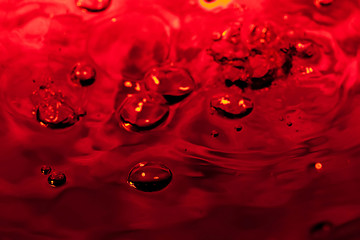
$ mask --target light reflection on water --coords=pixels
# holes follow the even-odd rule
[[[252,3],[221,1],[215,1],[185,2],[156,0],[149,4],[131,1],[113,1],[107,10],[94,13],[80,10],[73,1],[10,1],[0,1],[0,57],[1,97],[0,120],[3,126],[0,130],[1,147],[0,190],[0,219],[4,220],[0,232],[5,239],[137,239],[145,236],[149,239],[239,239],[309,239],[359,239],[360,204],[358,162],[360,152],[359,97],[359,1],[334,1],[330,4],[303,0],[257,1]],[[136,104],[128,123],[142,121],[143,126],[156,121],[155,128],[136,131],[123,127],[118,115],[125,100],[145,90],[143,78],[152,68],[165,65],[181,67],[190,73],[195,83],[194,90],[180,101],[169,105],[169,114],[159,120],[159,112],[146,110],[143,98]],[[41,126],[32,113],[35,106],[30,97],[45,85],[62,94],[61,103],[71,104],[72,109],[81,117],[73,124],[55,130]],[[151,193],[134,190],[127,183],[129,172],[140,162],[160,162],[172,171],[172,180],[163,190]],[[69,75],[76,63],[83,61],[93,64],[96,70],[96,82],[85,88],[69,83]],[[251,100],[252,111],[238,117],[226,113],[237,112],[244,102],[236,98],[235,109],[229,97],[220,99],[214,110],[210,99],[225,93]],[[66,174],[66,184],[52,189],[40,170],[43,164]],[[59,106],[45,110],[51,121],[64,114]],[[152,99],[162,98],[151,95]]]

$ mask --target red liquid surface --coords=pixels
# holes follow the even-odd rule
[[[74,1],[26,1],[0,0],[0,154],[0,239],[91,239],[235,239],[288,240],[319,239],[360,240],[360,123],[359,47],[360,43],[360,2],[355,0],[314,1],[310,0],[218,1],[141,1],[113,0],[105,10],[88,9],[92,1],[80,9]],[[146,87],[144,79],[158,66],[181,69],[191,76],[185,81],[166,85],[166,73]],[[90,72],[95,81],[85,86],[73,82],[70,77],[76,63],[85,63],[96,69],[82,70],[81,78]],[[67,180],[52,188],[42,170],[43,165],[51,167],[51,173],[64,173]],[[135,178],[140,190],[129,185],[131,169],[143,162],[162,164],[143,171],[137,170]],[[153,191],[140,191],[153,181]],[[46,96],[38,92],[48,88]],[[126,107],[126,119],[120,115]],[[167,96],[155,95],[158,90]],[[128,101],[131,96],[139,101]],[[41,115],[35,113],[41,108]]]

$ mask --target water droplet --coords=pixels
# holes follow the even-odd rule
[[[46,86],[40,86],[38,90],[34,91],[31,99],[35,108],[33,112],[36,117],[37,121],[43,126],[54,129],[61,129],[69,127],[75,124],[79,119],[79,115],[77,115],[75,111],[65,100],[61,92],[59,91],[56,92]]]
[[[316,7],[324,7],[332,5],[333,1],[334,0],[315,0],[314,3]]]
[[[138,163],[130,172],[128,178],[128,184],[133,187],[141,191],[148,192],[160,191],[164,188],[171,182],[172,178],[172,173],[169,168],[161,164],[157,163]]]
[[[173,103],[177,102],[181,100],[187,96],[194,90],[195,86],[194,81],[189,73],[185,70],[181,68],[173,67],[158,67],[152,69],[146,74],[145,81],[145,85],[148,90],[156,92],[162,95],[169,103]]]
[[[253,109],[253,102],[249,99],[244,97],[239,94],[234,94],[228,93],[230,94],[220,94],[212,97],[212,98],[210,102],[211,107],[216,110],[219,114],[229,118],[240,118],[250,114]]]
[[[94,68],[90,65],[84,62],[78,62],[73,68],[70,74],[70,79],[74,84],[79,85],[84,87],[92,85],[95,81],[96,76],[96,72]]]
[[[52,172],[48,178],[48,183],[53,187],[58,187],[64,185],[66,182],[66,177],[64,173],[58,172],[53,172],[53,174]]]
[[[44,175],[48,175],[52,170],[50,166],[45,165],[41,167],[41,173]]]
[[[98,12],[106,10],[109,6],[111,2],[111,0],[75,0],[76,6],[80,8],[80,9],[84,9],[90,12]]]
[[[310,231],[309,232],[313,240],[314,239],[325,239],[330,234],[332,227],[333,229],[333,225],[332,223],[327,221],[322,221],[324,222],[320,222],[311,227]]]
[[[120,107],[118,113],[119,120],[126,129],[136,131],[153,129],[165,121],[169,113],[169,107],[162,102],[161,101],[158,96],[150,96],[142,94],[137,95],[133,95],[126,98],[124,102]]]
[[[212,130],[211,132],[211,136],[214,137],[218,137],[219,136],[219,132],[215,130]]]

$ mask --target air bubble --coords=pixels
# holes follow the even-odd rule
[[[328,239],[330,233],[332,228],[333,228],[333,224],[332,223],[327,221],[322,221],[324,222],[320,222],[311,227],[310,231],[309,232],[311,236],[311,239]]]
[[[145,192],[152,192],[159,191],[165,188],[171,182],[172,178],[172,173],[169,168],[164,165],[157,163],[153,163],[147,162],[149,163],[140,163],[135,166],[130,172],[128,178],[128,184],[138,190]]]
[[[41,173],[44,175],[48,175],[52,170],[50,166],[45,165],[41,167]]]
[[[75,5],[81,9],[82,9],[86,10],[90,12],[98,12],[106,10],[109,6],[111,2],[111,0],[75,0]]]
[[[219,132],[215,130],[212,130],[211,132],[211,136],[215,138],[219,136]]]
[[[58,187],[64,185],[66,182],[66,177],[64,173],[60,172],[53,172],[48,178],[48,183],[53,187]]]
[[[169,103],[173,103],[177,102],[181,100],[187,96],[194,90],[195,86],[194,81],[189,73],[185,69],[174,67],[168,66],[170,67],[159,67],[151,69],[146,75],[145,80],[145,84],[146,88],[150,91],[156,92],[164,97]]]
[[[70,74],[70,78],[71,82],[77,85],[85,87],[92,85],[95,81],[96,76],[96,72],[94,68],[90,64],[83,62],[78,62],[73,68]]]
[[[33,113],[36,117],[36,120],[43,126],[53,129],[61,129],[69,127],[75,124],[79,119],[79,115],[77,115],[75,111],[65,100],[61,92],[59,91],[56,92],[46,86],[40,86],[38,90],[34,91],[31,99],[33,103],[34,107]]]
[[[161,101],[158,96],[150,96],[142,94],[127,97],[124,102],[120,107],[118,113],[119,120],[126,130],[131,130],[136,131],[145,130],[149,130],[154,128],[158,126],[165,121],[169,113],[169,107],[162,102]]]
[[[224,93],[226,94],[221,94],[213,96],[210,102],[211,108],[215,109],[219,114],[229,118],[241,118],[251,113],[253,109],[253,103],[250,99],[246,98],[239,94],[234,94],[230,93],[228,94]]]
[[[324,7],[332,5],[332,4],[334,0],[315,0],[314,3],[316,7]]]

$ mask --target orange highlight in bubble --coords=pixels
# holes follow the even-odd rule
[[[199,0],[199,5],[205,9],[208,10],[212,10],[219,7],[225,8],[226,7],[231,3],[232,3],[232,0],[216,0],[212,1],[206,0]]]

